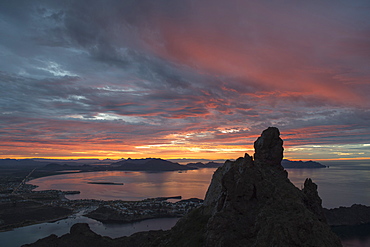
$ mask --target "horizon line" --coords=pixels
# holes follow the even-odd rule
[[[95,160],[99,161],[110,160],[117,160],[140,159],[147,159],[152,158],[152,159],[175,160],[198,160],[213,161],[217,161],[236,160],[237,158],[232,159],[228,158],[209,159],[205,158],[170,158],[152,157],[130,158],[132,157],[125,158],[121,157],[121,158],[114,157],[110,158],[108,157],[104,158],[98,157],[100,158],[94,157],[73,157],[69,158],[65,157],[8,157],[6,158],[0,158],[0,160],[12,159],[17,160],[22,160],[29,159],[33,160],[37,159],[54,160]],[[349,161],[353,160],[360,161],[370,161],[370,157],[363,157],[343,158],[326,158],[328,159],[318,158],[317,159],[310,157],[312,158],[297,158],[285,157],[282,159],[286,159],[292,161]]]

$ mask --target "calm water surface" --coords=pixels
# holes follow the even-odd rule
[[[312,178],[314,182],[318,185],[318,192],[323,201],[323,207],[329,208],[333,208],[341,206],[350,206],[355,203],[360,204],[370,205],[370,169],[356,169],[352,170],[339,166],[335,167],[330,165],[330,168],[310,169],[287,169],[289,174],[289,178],[298,188],[302,188],[305,178]]]
[[[139,200],[152,197],[167,196],[181,196],[185,199],[195,197],[203,199],[215,169],[200,169],[196,170],[152,173],[148,172],[127,172],[117,171],[97,172],[59,175],[32,180],[30,183],[39,186],[37,190],[55,189],[64,190],[80,190],[81,194],[68,196],[69,199],[91,199],[114,200]],[[288,169],[289,178],[297,187],[301,188],[305,179],[310,177],[317,184],[320,196],[323,200],[323,206],[329,208],[344,206],[349,206],[355,203],[370,205],[370,165],[359,163],[354,164],[342,163],[330,163],[330,168],[314,169]],[[8,246],[19,246],[19,243],[11,244],[15,241],[23,241],[22,243],[29,243],[53,233],[60,236],[68,232],[71,225],[78,222],[84,222],[89,223],[91,229],[100,234],[113,237],[126,236],[135,232],[153,229],[169,229],[176,223],[177,219],[155,219],[129,224],[105,225],[97,221],[81,216],[75,216],[53,223],[45,223],[16,229],[12,231],[0,233],[0,240]],[[360,240],[356,239],[343,241],[344,246],[370,246],[370,238]],[[88,182],[107,182],[124,183],[124,185],[114,185],[88,184]]]
[[[82,173],[66,174],[40,178],[29,182],[40,187],[35,190],[57,189],[62,190],[78,190],[82,193],[75,195],[68,195],[68,199],[90,199],[113,200],[140,200],[152,197],[169,196],[181,196],[185,199],[194,197],[203,199],[210,182],[215,169],[200,169],[180,172],[175,171],[151,173],[149,172],[132,172],[114,171]],[[312,178],[314,182],[318,185],[319,194],[323,201],[323,206],[327,208],[332,208],[342,206],[350,206],[355,203],[370,205],[370,165],[364,165],[350,166],[340,165],[331,165],[330,168],[310,169],[287,169],[291,181],[299,188],[301,188],[306,178]],[[107,182],[124,183],[124,185],[113,185],[91,184],[87,182]]]
[[[80,194],[66,196],[70,199],[90,199],[113,200],[140,200],[153,197],[181,196],[185,199],[194,197],[199,198],[204,198],[205,194],[210,182],[213,173],[216,169],[198,169],[179,172],[178,171],[164,172],[130,172],[118,171],[96,172],[66,174],[40,178],[29,182],[40,187],[35,190],[57,189],[62,190],[80,190]],[[89,184],[89,182],[105,182],[124,183],[124,185],[115,185]]]
[[[38,240],[38,239],[46,237],[52,234],[59,236],[61,236],[69,232],[71,226],[76,223],[88,223],[91,229],[92,230],[100,235],[107,236],[114,238],[125,236],[129,236],[136,232],[154,230],[167,230],[173,227],[179,219],[177,218],[163,218],[143,220],[143,221],[126,224],[104,224],[98,221],[80,215],[76,215],[51,223],[44,223],[18,228],[11,231],[4,232],[0,232],[0,246],[9,247],[18,247],[24,244],[32,243]]]

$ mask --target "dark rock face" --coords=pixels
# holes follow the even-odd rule
[[[280,137],[280,131],[275,127],[270,127],[263,131],[262,134],[254,143],[255,152],[254,157],[256,163],[267,165],[274,165],[282,169],[281,163],[283,156],[283,141]]]
[[[167,244],[177,246],[186,246],[185,242],[181,242],[181,239],[190,239],[194,236],[193,246],[336,246],[341,246],[339,238],[332,232],[326,223],[320,199],[317,192],[317,185],[313,183],[311,179],[306,180],[304,189],[301,191],[288,180],[286,171],[280,166],[283,155],[283,142],[280,138],[280,134],[277,128],[270,127],[262,133],[255,143],[255,159],[246,154],[244,158],[240,158],[233,162],[229,160],[215,172],[205,198],[204,205],[198,211],[198,217],[203,221],[198,221],[193,217],[189,216],[179,222],[168,237]],[[198,232],[195,236],[190,232],[182,233],[180,229],[185,229],[189,223],[193,225],[202,224],[201,237]]]
[[[340,240],[330,229],[326,223],[320,199],[317,193],[317,187],[310,179],[306,180],[304,189],[300,190],[293,185],[287,177],[287,173],[280,164],[283,157],[283,145],[278,128],[271,127],[264,131],[254,144],[255,150],[254,160],[247,154],[233,162],[228,161],[215,172],[205,198],[203,206],[196,209],[179,221],[174,228],[158,236],[155,240],[148,242],[146,246],[199,246],[212,247],[267,246],[286,247],[295,246],[314,247],[323,246],[327,247],[341,246]]]
[[[310,178],[307,178],[304,183],[304,187],[302,191],[305,196],[303,200],[304,203],[307,208],[317,216],[320,221],[325,222],[326,222],[326,218],[322,206],[322,201],[318,194],[317,187],[315,183],[314,184]]]

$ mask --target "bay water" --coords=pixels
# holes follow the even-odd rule
[[[37,190],[55,189],[60,190],[80,190],[81,194],[69,195],[66,197],[71,200],[78,199],[123,200],[129,201],[157,197],[182,196],[183,199],[194,198],[199,198],[203,199],[215,169],[209,168],[195,170],[163,172],[131,172],[117,171],[95,172],[64,174],[36,179],[28,182],[38,186]],[[302,188],[305,178],[311,178],[318,186],[319,194],[323,201],[323,207],[332,208],[342,206],[350,206],[355,203],[360,204],[370,205],[370,164],[361,162],[328,162],[324,165],[330,165],[330,168],[308,169],[287,169],[290,179],[298,188]],[[59,236],[69,232],[70,226],[75,223],[82,222],[88,223],[93,231],[105,236],[115,237],[126,236],[139,231],[162,229],[169,229],[177,222],[177,218],[152,219],[128,224],[105,224],[85,217],[81,215],[75,215],[66,219],[51,223],[45,223],[19,228],[6,232],[0,232],[0,241],[10,247],[32,242],[49,235],[53,233]],[[370,235],[365,239],[349,239],[343,240],[343,246],[370,246]],[[123,185],[89,184],[92,182],[124,183]]]

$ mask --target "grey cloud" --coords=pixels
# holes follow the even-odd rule
[[[326,19],[325,10],[316,1],[301,3],[308,9],[300,9],[299,5],[282,5],[275,3],[275,10],[263,2],[248,3],[241,8],[236,9],[237,1],[168,1],[164,0],[156,1],[44,1],[1,1],[0,6],[0,24],[3,34],[0,38],[0,53],[5,59],[0,60],[0,109],[0,122],[20,130],[19,123],[30,121],[24,131],[19,132],[17,138],[24,141],[28,138],[25,134],[39,135],[56,132],[55,138],[59,140],[69,138],[63,134],[69,127],[55,127],[67,123],[72,124],[86,141],[91,135],[104,139],[104,134],[113,142],[115,133],[121,138],[151,137],[161,139],[164,134],[195,130],[215,132],[218,127],[236,126],[250,129],[233,134],[241,138],[250,133],[259,134],[260,130],[272,125],[278,125],[283,131],[316,126],[346,126],[338,132],[338,136],[315,136],[306,141],[321,143],[350,143],[363,142],[369,138],[368,83],[368,18],[365,14],[369,2],[357,1],[354,9],[351,3],[340,2]],[[169,44],[165,37],[165,27],[158,24],[158,17],[179,25],[177,31],[185,33],[193,27],[204,27],[207,31],[223,34],[218,38],[227,37],[240,43],[240,47],[232,47],[228,44],[221,43],[219,48],[232,50],[247,55],[257,54],[255,48],[264,48],[262,53],[253,62],[262,68],[271,67],[287,75],[287,80],[291,79],[290,75],[298,72],[289,66],[288,58],[271,55],[267,52],[275,46],[280,47],[285,52],[294,51],[295,57],[303,60],[302,71],[309,65],[317,64],[323,68],[312,77],[324,77],[327,88],[335,90],[339,86],[364,99],[364,105],[334,101],[323,95],[316,94],[316,88],[312,86],[312,94],[300,94],[293,83],[291,88],[273,84],[264,84],[257,78],[209,72],[190,63],[157,54],[148,47],[148,43],[153,42],[168,52],[178,44]],[[94,119],[99,113],[140,118],[139,122],[115,121]],[[350,31],[343,34],[353,36],[342,39],[336,34],[342,30]],[[147,41],[142,36],[141,30],[151,31]],[[226,134],[215,134],[216,139],[228,139]],[[260,15],[255,10],[268,10],[268,14]],[[70,119],[69,115],[79,115],[82,119]],[[333,2],[325,1],[325,7],[331,7]],[[309,23],[315,12],[318,17]],[[217,40],[212,40],[211,44],[217,46]],[[365,10],[358,11],[358,5]],[[338,28],[327,30],[328,26]],[[356,32],[356,24],[361,31]],[[298,18],[296,22],[289,17]],[[31,128],[35,132],[26,132]]]

